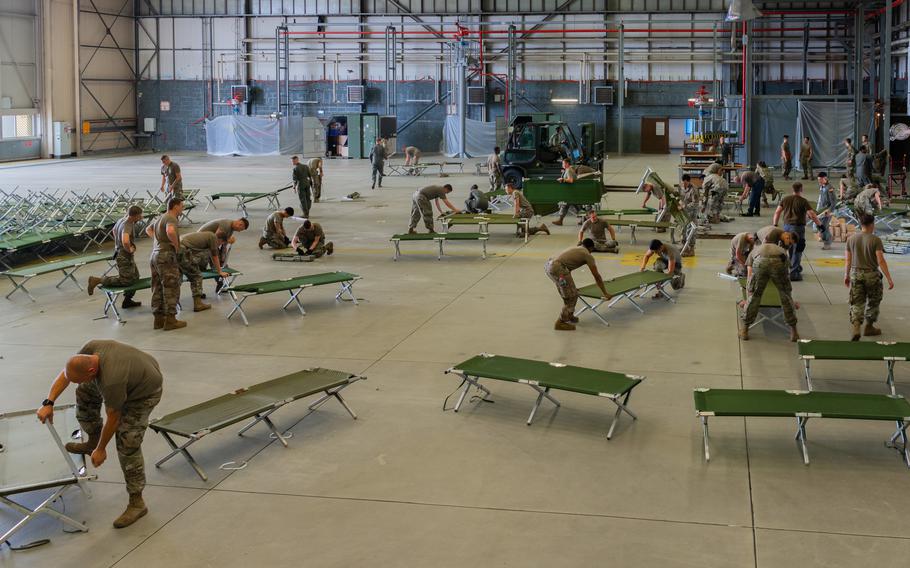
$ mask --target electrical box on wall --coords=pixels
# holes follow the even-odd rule
[[[364,104],[365,100],[365,88],[360,85],[348,85],[347,88],[347,102],[350,104]]]
[[[156,118],[144,118],[143,123],[143,131],[146,133],[155,133],[157,129],[157,122]]]
[[[593,89],[593,99],[591,102],[596,105],[610,106],[614,104],[614,95],[612,86],[595,86]]]

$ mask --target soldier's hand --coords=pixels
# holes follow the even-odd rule
[[[844,280],[844,282],[845,286],[849,288],[850,286],[850,279],[849,275],[845,275]]]
[[[219,271],[219,276],[223,278],[226,278],[230,277],[230,274],[226,272],[222,271],[220,273]]]
[[[894,288],[894,284],[893,280],[889,279],[888,282],[888,289],[891,290]]]
[[[38,409],[36,413],[38,418],[41,423],[46,423],[47,420],[53,423],[53,406],[43,406]]]
[[[92,465],[96,468],[100,467],[105,461],[107,456],[105,448],[96,448],[91,454],[91,459]]]

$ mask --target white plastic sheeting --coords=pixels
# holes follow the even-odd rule
[[[236,155],[245,156],[278,155],[280,147],[280,129],[278,120],[267,118],[227,115],[206,121],[207,154],[221,156]]]
[[[491,153],[496,145],[496,122],[487,122],[465,119],[465,150],[469,157],[478,157],[485,156]],[[444,152],[446,156],[451,157],[458,155],[460,146],[459,123],[458,117],[454,115],[447,115],[444,127]]]
[[[814,101],[800,100],[798,103],[796,140],[791,139],[791,148],[796,169],[800,167],[798,156],[803,137],[808,136],[813,149],[813,167],[842,167],[846,162],[847,152],[844,142],[845,138],[854,138],[855,111],[853,102],[823,101]],[[861,131],[871,135],[872,125],[861,123]],[[863,109],[863,120],[871,115],[871,107]],[[853,140],[854,146],[858,149],[859,141]]]

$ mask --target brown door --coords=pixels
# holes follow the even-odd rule
[[[640,149],[641,153],[662,154],[669,154],[669,118],[660,118],[642,117],[641,122],[641,138]]]

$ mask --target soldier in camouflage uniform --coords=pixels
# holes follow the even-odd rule
[[[762,196],[762,202],[765,207],[769,206],[768,196],[770,195],[772,201],[780,197],[780,193],[774,188],[774,182],[773,173],[770,167],[763,161],[758,161],[755,171],[764,181],[764,188]]]
[[[223,271],[220,264],[219,251],[219,240],[215,233],[205,231],[192,233],[181,238],[181,246],[178,256],[180,270],[190,283],[194,304],[194,313],[210,309],[211,305],[203,302],[203,284],[202,272],[207,270],[211,265],[221,278],[226,278],[230,275]]]
[[[684,244],[684,250],[680,252],[684,256],[694,256],[696,241],[694,219],[683,208],[679,192],[673,187],[663,182],[659,175],[652,171],[647,176],[643,188],[647,195],[642,207],[646,206],[651,194],[656,195],[660,201],[660,209],[655,221],[664,222],[672,217],[675,230]],[[663,232],[659,228],[658,232]]]
[[[860,337],[861,325],[865,319],[865,326],[861,333],[866,336],[874,336],[881,335],[881,329],[874,327],[879,315],[879,307],[883,297],[883,275],[888,280],[889,290],[894,288],[894,283],[884,256],[884,250],[882,240],[874,234],[874,217],[865,214],[861,219],[862,230],[850,236],[846,241],[845,254],[846,261],[844,282],[849,288],[850,317],[852,325],[852,341],[859,341]]]
[[[492,154],[488,156],[487,163],[490,186],[490,191],[498,191],[502,189],[503,181],[500,154],[500,147],[496,146]]]
[[[316,157],[309,160],[307,166],[310,172],[313,201],[319,203],[321,196],[322,182],[324,174],[323,165],[324,165],[322,157]]]
[[[596,263],[592,255],[595,246],[593,239],[584,239],[580,245],[566,249],[558,255],[549,259],[544,267],[547,275],[556,286],[559,294],[564,304],[554,327],[555,330],[575,330],[575,323],[579,320],[573,313],[579,297],[579,292],[575,284],[571,272],[587,264],[604,299],[611,299],[610,295],[606,290],[603,280],[597,268]]]
[[[657,256],[652,266],[652,270],[663,273],[668,273],[672,275],[671,286],[674,290],[682,289],[685,285],[685,276],[683,272],[683,265],[681,253],[677,247],[673,245],[664,243],[657,239],[650,241],[649,247],[643,257],[640,267],[640,272],[645,270],[652,256]],[[655,299],[663,297],[663,293],[657,292],[654,296]]]
[[[862,189],[857,183],[855,178],[848,171],[848,175],[842,178],[839,183],[839,193],[838,198],[842,201],[853,202]]]
[[[78,385],[76,391],[77,418],[87,441],[66,443],[66,451],[76,454],[90,455],[93,466],[98,468],[107,460],[106,448],[111,438],[115,436],[117,453],[129,496],[128,508],[113,522],[114,528],[125,528],[148,513],[142,494],[146,481],[144,463],[141,446],[151,413],[160,400],[162,393],[162,377],[158,363],[153,357],[131,346],[111,340],[92,340],[85,344],[77,354],[69,358],[63,371],[59,373],[37,413],[40,422],[53,421],[54,403],[71,383]],[[102,419],[101,409],[103,403],[106,414]]]
[[[545,223],[537,227],[530,226],[530,220],[534,215],[533,207],[521,191],[514,187],[511,183],[506,183],[506,192],[511,198],[514,205],[513,217],[519,219],[528,219],[527,231],[529,235],[534,235],[539,232],[543,232],[550,236],[550,230]],[[517,233],[519,237],[524,237],[524,230],[525,226],[519,225]]]
[[[851,138],[846,138],[844,142],[846,149],[847,154],[846,165],[846,170],[849,177],[855,177],[855,164],[856,150],[852,143]]]
[[[180,238],[178,228],[178,219],[183,210],[183,199],[171,198],[168,202],[167,211],[150,224],[146,231],[149,236],[154,238],[154,248],[150,259],[152,300],[152,308],[154,315],[154,329],[172,330],[186,327],[187,323],[176,319],[176,308],[179,298],[182,279],[177,256],[180,246]]]
[[[134,257],[135,252],[136,225],[142,218],[143,211],[141,207],[134,205],[129,207],[127,214],[116,222],[112,231],[115,244],[115,253],[114,258],[118,272],[118,276],[95,277],[89,276],[87,291],[91,296],[97,286],[127,287],[138,281],[140,276]],[[132,300],[135,292],[125,292],[121,307],[127,309],[140,306],[141,302]]]
[[[310,191],[312,179],[312,174],[308,166],[299,161],[298,155],[291,158],[293,164],[292,177],[294,188],[297,193],[301,208],[301,214],[304,217],[309,217],[309,212],[312,204]]]
[[[792,287],[789,275],[789,265],[787,251],[775,244],[766,242],[755,247],[746,259],[748,278],[746,286],[747,294],[747,300],[742,315],[742,325],[739,335],[742,340],[749,340],[748,330],[757,317],[760,308],[762,296],[770,280],[777,289],[781,300],[784,318],[790,330],[790,341],[798,341],[796,308],[791,295]]]
[[[284,219],[294,216],[294,209],[289,207],[282,210],[275,211],[268,216],[265,225],[262,230],[262,234],[259,240],[258,246],[261,250],[266,245],[275,249],[283,249],[288,247],[291,241],[287,236],[283,223]]]
[[[853,203],[855,211],[857,215],[873,215],[882,208],[882,202],[880,190],[876,185],[868,184],[857,195]]]
[[[710,223],[716,223],[721,222],[725,196],[729,189],[728,183],[719,173],[722,171],[721,164],[713,164],[706,169],[706,174],[703,184],[703,190],[705,191],[706,199],[704,207]]]
[[[177,163],[172,161],[168,155],[163,155],[161,158],[162,166],[161,170],[162,180],[160,190],[166,193],[166,199],[175,198],[183,199],[183,191],[182,184],[183,180],[180,167]]]
[[[439,213],[443,215],[443,210],[439,203],[441,199],[450,211],[457,214],[462,211],[454,206],[446,196],[454,190],[450,184],[444,184],[443,186],[435,185],[426,186],[417,190],[412,196],[412,202],[409,229],[407,234],[416,234],[416,226],[422,219],[429,233],[435,233],[434,226],[434,219],[432,206],[435,205]]]

